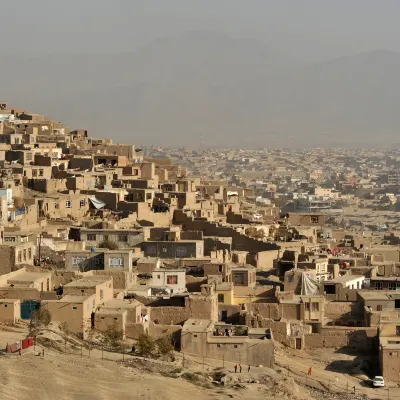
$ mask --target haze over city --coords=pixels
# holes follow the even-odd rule
[[[111,132],[121,142],[131,140],[143,145],[199,146],[201,140],[204,146],[273,147],[388,147],[398,145],[400,88],[398,73],[400,62],[399,26],[397,19],[400,9],[400,2],[364,0],[324,2],[316,0],[290,1],[249,0],[189,1],[182,0],[156,1],[113,1],[94,0],[61,2],[21,0],[2,4],[2,36],[11,40],[2,40],[2,96],[11,103],[67,121],[74,126],[83,126],[104,136]]]

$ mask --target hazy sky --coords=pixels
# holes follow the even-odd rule
[[[0,49],[18,54],[38,54],[60,52],[111,52],[130,51],[156,38],[183,33],[192,30],[204,29],[222,32],[236,38],[251,38],[280,49],[302,60],[317,61],[367,51],[383,49],[400,51],[400,25],[398,21],[400,13],[400,0],[140,0],[16,0],[10,1],[0,0],[1,12],[0,34],[2,38]]]

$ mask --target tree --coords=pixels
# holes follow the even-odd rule
[[[139,336],[138,341],[138,352],[144,356],[150,356],[155,350],[156,345],[155,344],[154,340],[148,333],[144,333]]]
[[[29,324],[29,332],[30,336],[37,337],[37,336],[43,328],[48,326],[50,324],[51,320],[51,314],[47,309],[43,309],[39,308],[32,313],[32,317],[31,320]]]
[[[120,349],[123,347],[121,342],[123,338],[123,332],[119,330],[116,323],[114,323],[110,328],[103,332],[101,332],[101,341],[104,346],[107,347],[114,349]]]
[[[163,337],[157,341],[157,345],[158,351],[161,355],[166,356],[170,355],[172,352],[174,348],[172,344],[172,338],[169,336],[165,336]]]
[[[117,244],[116,242],[109,240],[105,240],[99,244],[99,247],[102,248],[106,248],[110,250],[118,250],[119,248],[118,242]]]
[[[58,325],[60,326],[58,326],[61,332],[62,336],[64,340],[65,348],[65,353],[66,351],[67,343],[70,332],[69,329],[67,322],[63,322]]]

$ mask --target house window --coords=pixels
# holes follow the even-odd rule
[[[171,276],[167,276],[167,284],[174,285],[176,285],[178,280],[178,276],[176,275],[169,275]]]
[[[398,286],[397,287],[397,282],[389,282],[389,290],[397,290]]]
[[[32,250],[30,247],[28,250],[28,259],[31,259],[32,257]]]
[[[196,333],[194,336],[194,338],[197,338],[198,337]]]
[[[188,253],[187,252],[187,248],[182,246],[180,246],[176,248],[176,256],[179,257],[186,257]]]
[[[72,201],[71,200],[67,200],[66,203],[66,208],[71,208],[72,206]]]
[[[320,223],[319,222],[319,217],[317,216],[311,216],[311,223],[316,224]]]
[[[109,266],[112,267],[123,267],[124,265],[124,261],[123,257],[110,257],[109,260]]]
[[[23,251],[23,258],[25,262],[26,260],[26,258],[27,252],[25,248]]]
[[[222,346],[219,344],[217,344],[217,348],[220,348]]]
[[[28,161],[32,161],[32,156],[33,158],[32,153],[26,153],[26,160]]]
[[[315,302],[311,303],[311,309],[314,313],[315,312],[319,311],[319,304],[318,302]]]
[[[72,306],[72,310],[77,310],[77,307],[76,306]]]
[[[383,290],[383,282],[375,282],[375,290]]]
[[[167,251],[167,247],[163,246],[162,248],[162,252],[166,253]]]
[[[96,241],[96,234],[87,234],[87,240],[90,241]]]
[[[103,300],[103,291],[101,288],[100,293],[100,300]]]
[[[383,311],[383,306],[381,305],[377,305],[377,311]]]
[[[100,257],[96,257],[95,260],[95,265],[98,266],[102,265],[102,259]]]
[[[86,203],[86,201],[84,200],[80,200],[80,207],[85,207]]]
[[[127,235],[118,235],[118,240],[121,242],[127,242],[128,240],[128,239]]]
[[[4,307],[8,307],[7,303],[6,305],[5,303]]]
[[[238,348],[238,346],[236,345],[234,345],[234,348]]]
[[[152,193],[146,193],[146,200],[151,200],[152,198]]]
[[[310,303],[304,303],[305,309],[305,311],[310,311]]]
[[[55,209],[59,209],[60,205],[59,207],[59,203],[54,203],[54,207]]]
[[[22,260],[22,253],[20,250],[18,253],[18,262],[21,262]]]
[[[157,275],[157,279],[161,279],[161,275]]]
[[[220,303],[224,303],[224,294],[218,294],[218,302]]]
[[[32,177],[37,177],[37,170],[36,169],[32,169]]]
[[[400,326],[396,326],[396,336],[400,336]]]
[[[43,169],[39,169],[39,176],[43,176],[44,174],[44,170]]]
[[[85,263],[87,259],[87,257],[82,257],[76,256],[78,257],[72,257],[72,266],[75,267],[79,266],[80,265],[83,263]]]
[[[15,242],[16,240],[16,238],[14,237],[4,237],[4,242]]]

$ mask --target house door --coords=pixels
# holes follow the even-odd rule
[[[227,320],[227,311],[222,311],[221,314],[221,321],[223,321],[223,322]]]
[[[302,339],[300,338],[296,338],[296,349],[301,350],[302,346]]]

